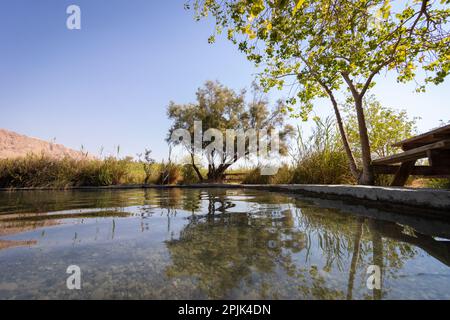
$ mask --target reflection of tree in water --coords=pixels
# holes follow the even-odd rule
[[[0,199],[0,236],[23,231],[49,227],[65,218],[116,217],[134,215],[142,216],[141,231],[151,230],[146,218],[157,214],[167,216],[168,228],[171,232],[171,219],[181,210],[188,216],[187,223],[178,236],[178,230],[173,232],[173,239],[167,243],[173,264],[166,269],[167,275],[174,278],[192,278],[200,291],[212,298],[233,297],[236,292],[244,293],[243,297],[270,298],[350,299],[355,298],[378,299],[386,297],[388,288],[370,291],[366,288],[367,266],[374,264],[380,265],[382,272],[382,280],[396,278],[407,260],[415,258],[419,248],[450,267],[450,243],[438,240],[429,235],[421,234],[410,227],[391,222],[378,221],[319,207],[275,193],[247,191],[243,194],[239,190],[231,192],[221,189],[175,189],[152,189],[133,191],[114,192],[37,193],[23,194],[17,200],[4,194]],[[20,245],[32,245],[32,243],[2,242],[0,249]],[[53,211],[79,208],[85,210],[68,214]],[[128,213],[122,209],[129,206],[137,206],[139,210]],[[13,214],[11,210],[17,204],[20,215]],[[115,229],[115,220],[110,226],[113,237]],[[87,210],[95,207],[102,210]],[[249,290],[254,294],[246,296]]]
[[[388,272],[393,278],[402,269],[406,261],[415,258],[417,251],[414,245],[418,244],[410,241],[398,241],[397,235],[404,233],[404,227],[394,223],[361,218],[331,210],[314,208],[301,208],[302,215],[299,215],[300,224],[305,230],[308,235],[315,234],[318,242],[317,247],[319,247],[326,262],[323,270],[329,272],[334,266],[341,272],[348,272],[347,292],[345,296],[348,300],[353,298],[353,291],[355,284],[355,278],[358,273],[362,275],[359,287],[365,287],[367,278],[366,271],[369,265],[381,266],[382,280]],[[383,295],[383,287],[379,290],[374,289],[372,297],[367,295],[366,298],[381,299]],[[396,226],[395,231],[391,227]]]
[[[188,276],[196,278],[199,288],[212,298],[226,297],[231,291],[236,288],[253,286],[254,274],[260,274],[269,281],[260,283],[260,297],[271,298],[275,297],[276,290],[272,290],[274,277],[281,270],[290,278],[298,278],[296,282],[299,290],[304,290],[303,295],[322,298],[331,298],[342,297],[342,294],[326,286],[326,280],[316,266],[298,268],[298,262],[293,261],[293,256],[303,250],[308,244],[306,235],[296,223],[295,211],[290,210],[278,211],[270,211],[274,203],[280,209],[280,202],[285,201],[286,197],[272,196],[256,199],[260,207],[260,212],[246,213],[228,213],[227,210],[235,206],[222,192],[207,194],[207,202],[208,214],[199,216],[194,216],[180,234],[179,239],[170,241],[167,245],[172,257],[173,264],[166,270],[169,277],[179,277]],[[325,233],[322,238],[325,250],[330,248],[326,244],[332,245],[336,241]]]
[[[288,214],[274,218],[270,215],[253,217],[245,213],[235,213],[231,214],[209,215],[201,219],[192,220],[181,233],[179,239],[170,241],[167,245],[172,257],[173,265],[166,270],[169,277],[193,276],[197,278],[199,287],[212,298],[224,297],[232,289],[251,282],[253,272],[266,273],[273,272],[277,264],[287,264],[290,256],[287,252],[299,252],[304,246],[304,234],[298,230],[292,229],[292,216]]]
[[[254,201],[260,205],[260,211],[251,213],[230,213],[227,209],[235,207],[228,197],[219,194],[200,195],[203,200],[207,200],[208,214],[193,216],[178,238],[167,243],[172,259],[172,265],[166,270],[169,277],[192,277],[196,279],[198,288],[212,298],[227,297],[233,289],[254,288],[259,291],[259,298],[276,298],[274,287],[287,286],[295,286],[298,295],[292,298],[343,299],[353,299],[355,287],[360,297],[368,299],[381,299],[387,294],[385,289],[369,291],[366,287],[367,267],[373,264],[380,265],[382,272],[382,280],[388,275],[393,279],[403,267],[405,262],[417,255],[417,247],[422,248],[442,261],[446,259],[447,248],[429,236],[409,236],[405,234],[408,228],[394,223],[373,220],[326,209],[314,207],[305,203],[298,203],[292,208],[272,215],[273,204],[279,203],[284,200],[255,197]],[[324,263],[320,266],[314,265],[310,259],[315,252]],[[345,279],[345,285],[330,281],[330,274],[338,275],[341,279]],[[254,280],[255,273],[264,279],[258,288]],[[288,207],[279,205],[278,209]]]

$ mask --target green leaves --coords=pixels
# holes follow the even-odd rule
[[[305,1],[306,0],[294,0],[295,3],[296,1],[296,3],[293,9],[292,14],[293,15],[295,15],[296,14],[298,10],[300,10]]]
[[[405,110],[397,110],[383,106],[376,100],[374,96],[368,96],[364,101],[364,106],[369,138],[372,152],[379,157],[384,157],[393,154],[399,150],[391,145],[398,141],[409,138],[416,133],[416,122],[417,118],[409,118]],[[346,127],[349,140],[353,146],[358,145],[359,137],[357,116],[353,106],[351,97],[344,107]],[[358,155],[359,150],[355,148],[354,152]]]
[[[253,18],[257,17],[265,8],[264,1],[262,0],[252,0],[247,2],[251,3],[250,4],[250,16]]]
[[[385,0],[383,4],[379,10],[378,9],[377,15],[383,19],[386,20],[389,18],[391,11],[392,6],[391,5],[390,0]]]
[[[215,37],[216,36],[212,35],[208,38],[208,43],[211,44],[213,44],[215,41]]]
[[[418,87],[421,91],[427,83],[440,84],[449,74],[450,41],[449,24],[450,11],[448,7],[450,0],[443,0],[439,2],[429,2],[423,12],[422,1],[405,1],[394,4],[391,0],[300,0],[249,0],[207,1],[193,0],[200,13],[205,12],[211,13],[216,19],[216,23],[227,31],[227,37],[236,44],[249,60],[264,67],[259,79],[266,90],[275,87],[280,87],[288,83],[292,85],[294,99],[287,99],[301,109],[307,110],[314,99],[328,95],[325,87],[333,92],[353,88],[359,93],[373,86],[373,79],[384,70],[395,70],[399,82],[413,81],[420,68],[428,72],[425,83],[419,83]],[[347,74],[352,83],[343,80],[342,74]]]

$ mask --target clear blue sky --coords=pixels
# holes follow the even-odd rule
[[[47,140],[55,138],[57,142],[76,149],[83,145],[92,153],[98,153],[101,147],[112,153],[119,144],[123,154],[134,155],[147,147],[153,149],[157,160],[167,156],[167,148],[164,140],[170,124],[166,116],[166,107],[170,100],[185,104],[194,100],[196,89],[208,79],[216,79],[233,88],[248,87],[254,78],[255,69],[235,47],[225,39],[219,39],[215,45],[208,45],[207,39],[213,29],[212,24],[204,21],[199,23],[193,20],[192,13],[183,9],[183,0],[161,1],[141,0],[0,0],[0,127]],[[426,94],[413,94],[413,85],[397,85],[393,79],[379,77],[375,93],[384,104],[399,108],[406,108],[411,116],[420,116],[419,128],[422,132],[438,125],[440,119],[450,121],[450,88],[449,81],[437,87],[430,87]],[[66,7],[71,4],[80,5],[82,12],[82,30],[69,31],[66,27]],[[331,114],[328,101],[320,101],[317,107],[319,115]],[[280,97],[282,93],[272,91],[272,100]]]

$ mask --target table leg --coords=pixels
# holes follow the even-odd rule
[[[411,161],[403,162],[398,170],[395,175],[392,184],[391,182],[391,186],[404,186],[407,181],[407,180],[413,169],[417,160],[415,160]]]

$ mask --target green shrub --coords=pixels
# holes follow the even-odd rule
[[[427,181],[427,187],[435,189],[450,189],[450,179],[439,179],[435,178],[437,179],[431,179]]]
[[[242,184],[270,184],[270,176],[265,175],[261,175],[261,171],[260,168],[255,168],[247,173],[247,174],[243,180]]]
[[[293,171],[288,165],[282,165],[278,170],[276,174],[272,175],[261,175],[261,171],[260,168],[256,168],[247,173],[243,181],[244,184],[287,184],[291,183],[292,175]]]
[[[169,185],[178,183],[181,179],[182,175],[182,171],[179,165],[172,163],[162,163],[159,171],[159,175],[157,180],[156,183],[160,185]]]
[[[199,183],[199,179],[192,165],[188,164],[187,164],[183,166],[182,171],[182,180],[183,184],[194,184]]]

